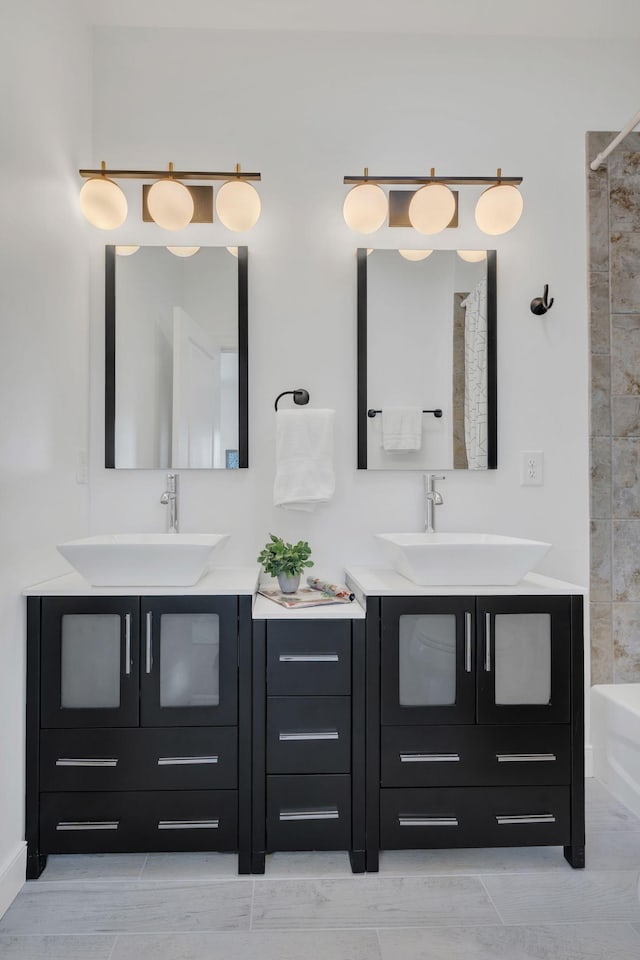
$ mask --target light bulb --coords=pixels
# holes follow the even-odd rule
[[[454,215],[456,207],[455,198],[452,192],[444,183],[429,183],[417,190],[410,201],[408,213],[409,221],[415,229],[424,234],[432,234],[437,233],[447,227]]]
[[[360,233],[372,233],[381,227],[387,215],[388,204],[386,195],[379,185],[367,182],[357,185],[350,190],[345,199],[343,207],[343,215],[346,223],[353,230]]]
[[[401,256],[407,260],[415,262],[423,260],[429,257],[433,252],[433,250],[402,249],[401,249],[397,250]]]
[[[121,256],[130,256],[136,253],[140,249],[140,245],[116,245],[115,249],[116,255]]]
[[[485,250],[458,250],[457,253],[460,258],[464,261],[472,263],[475,262],[480,262],[487,259],[487,254]]]
[[[178,257],[185,258],[190,257],[197,253],[201,248],[198,246],[167,246],[166,249],[174,255]]]
[[[194,202],[191,194],[187,187],[179,181],[169,178],[154,182],[147,193],[147,206],[149,213],[156,224],[167,230],[177,230],[186,227],[191,221],[194,211]]]
[[[258,221],[261,211],[261,203],[259,195],[255,189],[250,183],[239,179],[225,182],[217,192],[216,203],[216,211],[219,219],[225,227],[234,231],[244,231],[253,227]]]
[[[122,190],[115,182],[104,176],[87,179],[80,192],[80,207],[86,219],[94,226],[101,229],[114,229],[120,226],[126,219],[128,210],[127,200]]]
[[[498,183],[484,191],[478,200],[475,211],[475,217],[478,227],[485,233],[492,235],[499,235],[507,232],[513,228],[519,220],[523,209],[523,200],[519,190],[514,185]]]

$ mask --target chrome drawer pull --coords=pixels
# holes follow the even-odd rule
[[[400,827],[416,827],[433,826],[438,827],[442,826],[446,827],[459,826],[457,817],[437,817],[399,816],[398,819]]]
[[[540,753],[538,754],[497,754],[496,756],[498,763],[509,762],[555,762],[557,759],[556,755],[552,753]]]
[[[284,653],[279,655],[279,662],[298,662],[302,663],[321,662],[339,662],[339,656],[337,653],[315,654],[290,654]]]
[[[281,810],[279,814],[279,818],[280,822],[297,821],[328,820],[336,820],[340,818],[339,812],[337,808],[325,808],[327,809],[307,810],[289,810],[291,811]]]
[[[337,730],[327,730],[325,731],[297,732],[295,731],[290,732],[282,731],[279,734],[279,739],[281,742],[286,741],[318,741],[339,740],[339,734]]]
[[[117,830],[119,827],[119,821],[70,821],[68,822],[58,822],[56,826],[56,831],[82,831],[105,830]]]
[[[459,762],[460,758],[459,754],[455,753],[431,754],[411,753],[400,753],[400,761],[403,763],[442,762]]]
[[[472,613],[467,611],[465,614],[465,672],[472,672],[472,647],[471,643],[472,639]]]
[[[217,764],[219,760],[218,756],[195,756],[191,757],[161,757],[157,759],[157,766],[197,765],[212,764]]]
[[[162,820],[158,822],[157,830],[173,830],[196,829],[219,829],[219,819],[204,819],[202,820]]]
[[[152,612],[148,611],[146,614],[146,673],[150,675],[153,663],[152,656]]]
[[[61,757],[56,760],[55,765],[59,767],[116,767],[118,762],[118,758],[69,758]]]
[[[131,614],[126,612],[125,617],[125,675],[131,675]]]
[[[529,815],[496,816],[496,820],[499,825],[519,824],[540,823],[555,823],[556,819],[554,815],[550,814],[533,814]]]

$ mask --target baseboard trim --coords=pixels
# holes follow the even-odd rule
[[[3,916],[19,892],[25,882],[27,849],[26,843],[22,842],[13,856],[10,856],[0,868],[0,918]]]
[[[593,767],[593,750],[591,744],[587,744],[585,747],[585,777],[589,778],[594,776]]]

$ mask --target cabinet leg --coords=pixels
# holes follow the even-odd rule
[[[564,847],[564,855],[569,864],[575,869],[585,868],[585,848],[584,843],[580,845],[569,845]]]
[[[349,856],[352,873],[364,873],[366,869],[366,854],[364,850],[349,850]]]
[[[265,851],[253,851],[251,865],[251,872],[254,874],[265,874]]]
[[[26,866],[26,880],[34,880],[38,879],[46,867],[47,861],[47,855],[28,854]]]
[[[242,850],[238,855],[238,874],[243,875],[252,873],[252,861],[250,852]]]
[[[378,872],[379,868],[379,851],[377,849],[366,851],[366,872]]]

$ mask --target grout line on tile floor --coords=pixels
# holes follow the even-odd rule
[[[111,950],[107,959],[108,960],[112,960],[117,943],[118,939],[118,935],[116,934]]]
[[[500,923],[504,926],[504,920],[493,899],[481,875],[476,879],[478,879],[490,903],[495,911],[497,916]]]
[[[137,880],[141,880],[144,870],[145,869],[149,859],[149,854],[147,853],[141,866]]]

